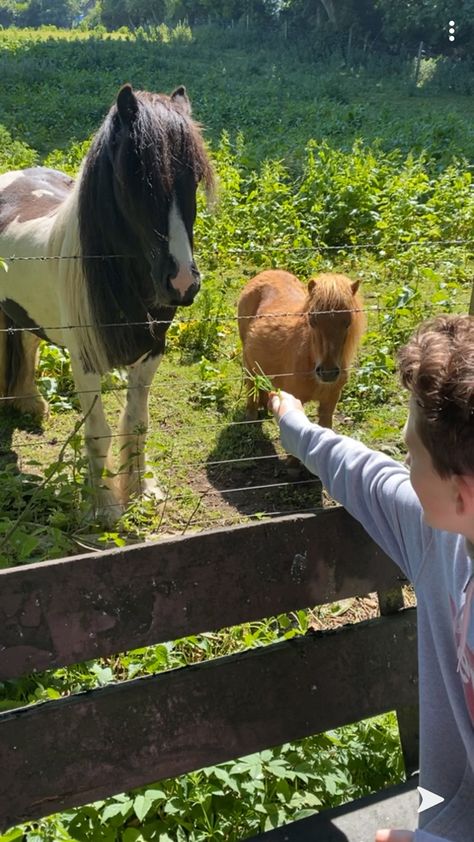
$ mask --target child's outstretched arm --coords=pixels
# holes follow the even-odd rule
[[[307,418],[299,401],[285,392],[271,392],[269,398],[268,405],[279,424],[282,443],[286,450],[302,461],[311,472],[319,476],[332,497],[344,506],[364,527],[371,536],[400,567],[411,581],[415,582],[419,565],[433,532],[423,523],[421,506],[411,485],[406,467],[382,453],[371,450],[356,440],[336,434],[331,430],[312,423]]]

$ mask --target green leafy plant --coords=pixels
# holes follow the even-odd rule
[[[75,387],[70,362],[69,353],[65,349],[42,342],[40,353],[38,368],[40,390],[43,396],[55,411],[69,411],[73,409],[80,410],[80,405],[75,393]]]
[[[243,369],[247,383],[250,384],[249,394],[254,400],[258,399],[261,392],[276,392],[278,395],[281,394],[281,390],[274,387],[272,381],[265,373],[257,362],[251,373],[247,368]]]
[[[230,389],[229,377],[225,366],[215,364],[205,357],[202,357],[199,364],[199,368],[200,382],[199,387],[192,399],[192,400],[205,407],[213,405],[222,408],[224,404],[225,398],[229,395]]]

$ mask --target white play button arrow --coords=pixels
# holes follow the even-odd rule
[[[442,797],[420,786],[417,787],[421,799],[419,807],[417,812],[420,813],[446,800]]]

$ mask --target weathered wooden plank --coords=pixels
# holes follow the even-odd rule
[[[3,827],[154,781],[277,745],[391,709],[395,700],[398,705],[413,704],[417,699],[416,609],[407,609],[397,615],[379,618],[332,632],[321,632],[270,646],[55,701],[0,715],[0,814]]]
[[[340,507],[316,513],[232,528],[220,529],[184,537],[0,571],[0,681],[32,671],[70,664],[204,631],[213,630],[283,612],[393,587],[400,580],[400,571],[371,540],[358,523]]]
[[[406,706],[396,709],[400,740],[403,755],[405,770],[407,774],[412,774],[419,769],[419,723],[420,715],[418,702],[415,704]]]

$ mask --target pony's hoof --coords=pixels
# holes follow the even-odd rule
[[[18,399],[12,401],[13,407],[23,414],[27,414],[39,419],[47,418],[49,414],[49,404],[45,401],[41,395],[37,395]]]
[[[133,482],[122,481],[120,488],[120,493],[121,499],[125,507],[130,499],[144,498],[153,500],[157,503],[164,502],[166,495],[153,477],[142,477],[137,481],[135,477]]]
[[[92,495],[91,499],[93,512],[96,520],[105,528],[113,527],[124,513],[125,507],[117,497],[116,492],[112,489],[103,486],[98,490],[92,490]]]
[[[143,497],[150,499],[158,503],[163,502],[166,498],[166,494],[154,479],[148,478],[143,481],[142,487],[140,492]]]
[[[124,508],[121,504],[115,503],[111,503],[105,504],[96,507],[95,513],[95,517],[103,527],[108,528],[114,527],[124,512]]]

